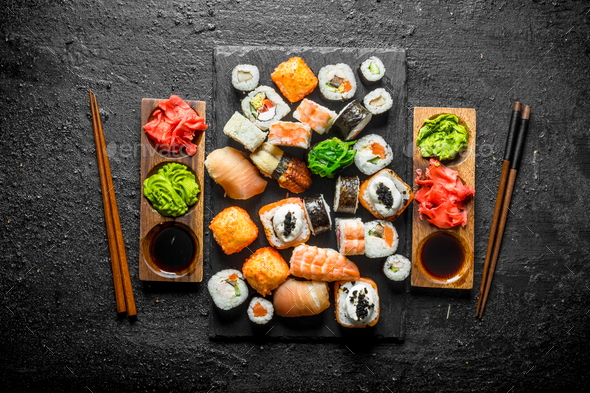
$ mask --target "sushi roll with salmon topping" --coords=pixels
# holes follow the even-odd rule
[[[365,223],[364,227],[365,251],[365,255],[370,258],[378,258],[390,256],[396,252],[399,242],[398,232],[391,222],[383,220],[378,220]]]
[[[253,242],[258,236],[258,228],[252,220],[246,210],[240,207],[233,206],[225,209],[214,217],[209,227],[212,231],[213,237],[227,255],[239,252]]]
[[[328,65],[321,68],[318,74],[319,78],[320,96],[323,99],[329,101],[344,101],[350,99],[355,95],[357,87],[356,79],[353,70],[346,64],[340,63],[333,65]]]
[[[391,109],[393,102],[392,98],[388,91],[382,88],[379,88],[372,91],[365,96],[363,100],[363,104],[367,109],[370,112],[374,115],[379,115],[384,113]]]
[[[274,313],[274,309],[273,305],[270,301],[263,298],[258,297],[254,297],[251,301],[248,308],[247,312],[249,318],[253,323],[262,325],[267,323],[271,320]]]
[[[339,176],[337,180],[335,189],[334,212],[355,214],[358,207],[358,198],[360,186],[360,180],[358,176]]]
[[[268,86],[260,86],[251,92],[242,100],[241,105],[244,115],[258,127],[264,131],[268,130],[269,126],[273,123],[280,120],[290,112],[290,107],[285,103],[281,97],[275,90]]]
[[[361,278],[351,282],[337,282],[334,284],[335,302],[335,312],[338,323],[344,327],[351,328],[364,328],[368,326],[373,326],[379,321],[380,305],[378,290],[376,283],[372,280],[368,278]]]
[[[367,59],[360,64],[359,68],[359,72],[364,83],[367,84],[372,84],[377,82],[382,79],[384,75],[386,70],[384,64],[377,56],[372,56]]]
[[[276,67],[271,75],[272,79],[279,88],[282,94],[292,103],[299,101],[314,90],[318,83],[318,80],[313,72],[301,57],[293,57],[288,60],[280,64]]]
[[[247,149],[253,152],[263,143],[266,138],[266,132],[262,131],[251,122],[239,113],[236,111],[224,127],[223,132],[230,137],[241,144]]]
[[[354,100],[341,110],[334,122],[332,127],[338,136],[345,141],[349,141],[355,138],[364,128],[368,124],[372,117],[372,114],[358,102]]]
[[[273,145],[298,147],[308,149],[310,145],[311,137],[311,128],[307,125],[302,123],[277,121],[279,122],[271,124],[269,129],[268,142]]]
[[[330,305],[328,284],[324,282],[312,281],[300,281],[290,278],[277,288],[273,296],[273,305],[276,314],[282,317],[288,317],[311,316],[319,314],[327,309]]]
[[[388,257],[385,262],[383,268],[384,273],[389,280],[396,281],[402,281],[406,279],[409,275],[411,270],[411,263],[409,259],[401,255],[397,254]]]
[[[284,249],[304,243],[309,239],[311,233],[308,220],[302,200],[300,198],[292,197],[262,207],[259,212],[260,219],[264,228],[266,236],[271,246],[280,249]]]
[[[284,152],[279,148],[265,141],[256,152],[250,155],[252,161],[264,176],[273,178],[278,181],[279,186],[288,190],[294,193],[301,193],[308,189],[312,183],[312,176],[311,172],[304,161],[299,158]]]
[[[290,271],[293,276],[318,281],[350,281],[360,279],[360,274],[358,268],[354,263],[332,249],[326,248],[320,248],[305,244],[301,244],[294,249],[290,261]]]
[[[316,132],[321,135],[329,131],[337,115],[337,113],[308,99],[303,99],[303,100],[294,112],[293,117],[299,121],[311,127]]]
[[[365,230],[364,225],[360,218],[336,218],[336,232],[338,244],[338,250],[341,255],[363,255],[365,252]]]
[[[387,169],[383,169],[361,184],[360,190],[359,200],[363,206],[373,214],[377,219],[392,221],[396,219],[406,208],[414,198],[414,194],[410,186],[402,181],[393,170]]]
[[[222,310],[229,310],[238,306],[244,302],[248,296],[248,288],[240,271],[233,269],[227,269],[219,272],[212,276],[208,283],[208,290],[212,298],[215,305]]]
[[[266,247],[258,250],[249,257],[243,265],[242,272],[248,282],[257,292],[263,296],[267,296],[281,284],[286,280],[289,275],[289,267],[278,251],[271,247]]]
[[[331,230],[332,224],[330,213],[330,209],[323,196],[323,194],[316,195],[318,196],[307,198],[303,198],[304,207],[311,225],[311,231],[314,236]]]
[[[232,71],[232,84],[234,88],[238,91],[242,93],[246,93],[252,91],[258,86],[259,82],[259,72],[258,67],[254,65],[244,64],[238,64]]]
[[[374,134],[370,134],[361,138],[355,143],[354,148],[357,152],[354,159],[356,167],[363,173],[367,175],[371,175],[384,168],[391,163],[393,156],[392,149],[381,136]]]

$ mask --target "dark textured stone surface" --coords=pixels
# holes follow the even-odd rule
[[[509,2],[398,2],[312,1],[286,7],[276,2],[216,1],[170,2],[82,1],[8,1],[0,4],[0,165],[1,205],[0,242],[3,260],[0,266],[2,354],[0,361],[0,385],[8,391],[107,391],[118,390],[201,391],[390,391],[516,392],[557,390],[580,391],[588,384],[589,239],[587,197],[590,181],[588,87],[590,83],[589,7],[586,2],[562,1]],[[140,192],[138,154],[140,98],[177,95],[211,100],[213,47],[218,44],[383,47],[404,47],[408,55],[408,105],[475,107],[478,111],[478,139],[476,219],[476,287],[480,280],[510,105],[516,99],[533,106],[531,125],[491,297],[483,321],[474,320],[477,290],[458,296],[446,292],[409,294],[406,343],[365,346],[309,343],[213,342],[207,338],[208,295],[204,286],[141,285],[136,268]],[[96,91],[100,104],[140,318],[134,323],[116,317],[87,92],[88,87]]]

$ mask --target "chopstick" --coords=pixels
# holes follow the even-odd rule
[[[525,140],[528,129],[531,107],[525,105],[522,112],[522,117],[519,123],[514,152],[510,165],[510,169],[502,213],[494,246],[494,250],[489,271],[487,278],[486,287],[479,311],[479,318],[481,319],[488,297],[502,241],[512,195],[519,166],[524,148]]]
[[[104,135],[97,102],[96,95],[89,91],[92,113],[94,133],[100,177],[104,211],[110,252],[117,307],[117,312],[121,313],[126,311],[128,316],[136,316],[137,313],[130,278],[124,243],[111,173]]]
[[[509,173],[510,164],[513,156],[516,137],[516,133],[521,116],[522,104],[517,101],[514,104],[510,120],[505,149],[501,175],[497,194],[492,223],[490,231],[489,238],[481,282],[480,290],[476,312],[476,316],[478,316],[485,289],[490,260],[492,253],[494,241],[496,237],[498,223],[501,215],[501,209]]]

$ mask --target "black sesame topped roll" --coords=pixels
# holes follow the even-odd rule
[[[307,198],[303,198],[304,207],[310,221],[312,234],[315,235],[330,231],[332,224],[330,214],[330,209],[323,196],[323,193],[316,196]]]
[[[349,141],[355,138],[364,128],[368,124],[372,117],[372,114],[357,101],[354,100],[341,110],[334,122],[332,128],[344,141]]]
[[[360,180],[358,176],[354,176],[350,177],[346,176],[339,176],[336,183],[334,206],[334,212],[355,214],[358,206],[358,198],[360,186]]]

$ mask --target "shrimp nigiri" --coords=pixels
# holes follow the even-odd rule
[[[326,248],[320,248],[303,244],[296,247],[293,251],[290,261],[290,271],[293,276],[320,281],[349,281],[358,280],[360,277],[359,269],[355,264],[334,250]]]

